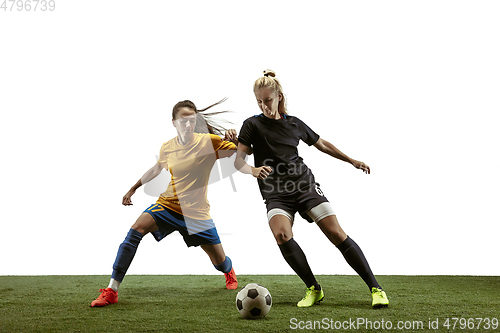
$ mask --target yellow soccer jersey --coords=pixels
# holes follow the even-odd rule
[[[167,166],[171,176],[171,180],[166,191],[162,193],[156,203],[160,204],[178,213],[191,218],[201,220],[206,220],[211,219],[209,211],[210,206],[207,197],[207,188],[210,175],[213,166],[216,160],[220,157],[231,156],[229,152],[219,155],[219,150],[237,150],[236,146],[232,142],[223,141],[218,135],[195,133],[193,139],[185,145],[181,145],[178,141],[176,137],[163,144],[161,148],[158,163],[162,168]]]

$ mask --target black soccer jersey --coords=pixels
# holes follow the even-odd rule
[[[263,180],[258,179],[259,188],[264,199],[280,196],[284,194],[292,194],[302,189],[308,188],[315,183],[314,176],[308,167],[304,164],[303,160],[298,154],[297,147],[300,139],[309,145],[315,144],[320,137],[297,117],[285,115],[281,119],[275,120],[261,114],[246,119],[241,128],[238,139],[243,144],[249,147],[253,147],[255,167],[266,166],[272,167],[273,171],[268,177]]]

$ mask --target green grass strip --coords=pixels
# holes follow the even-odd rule
[[[459,329],[460,321],[456,321],[455,330],[443,326],[447,318],[481,318],[500,319],[500,277],[490,276],[377,276],[379,281],[386,291],[390,301],[389,308],[376,310],[371,308],[371,297],[367,287],[358,276],[316,276],[325,292],[325,299],[321,304],[308,308],[297,308],[296,303],[305,295],[305,287],[297,276],[285,275],[238,275],[240,288],[236,290],[226,290],[223,275],[146,276],[131,275],[126,277],[119,291],[119,303],[102,308],[91,308],[90,304],[99,294],[98,289],[107,287],[109,276],[0,276],[0,332],[236,332],[279,332],[304,331],[299,328],[315,328],[319,331],[336,331],[379,332],[383,330],[370,327],[335,329],[334,324],[364,320],[373,322],[391,322],[391,331],[408,332],[422,332],[471,331],[480,332],[500,330],[485,329],[484,325],[474,329]],[[265,318],[258,320],[246,320],[241,318],[235,306],[235,297],[241,287],[252,282],[262,284],[271,292],[274,306]],[[438,320],[439,329],[429,329],[429,323]],[[408,328],[396,329],[397,322],[405,322]],[[408,323],[418,324],[410,329]],[[422,330],[418,325],[420,321],[424,326]],[[478,326],[478,319],[473,322]]]

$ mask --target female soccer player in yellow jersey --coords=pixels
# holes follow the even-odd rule
[[[282,88],[273,71],[265,70],[263,76],[254,82],[254,93],[262,113],[247,119],[242,126],[239,136],[238,151],[234,166],[242,172],[251,174],[258,179],[259,187],[267,208],[269,225],[285,260],[304,282],[307,288],[306,296],[296,305],[300,307],[309,307],[322,300],[324,293],[313,274],[302,250],[293,238],[292,227],[296,211],[309,222],[315,222],[326,236],[341,252],[348,263],[361,277],[368,286],[372,295],[372,307],[385,307],[389,303],[385,293],[376,280],[360,248],[342,229],[330,204],[322,192],[311,171],[298,154],[297,147],[300,140],[331,156],[349,163],[366,173],[370,173],[370,169],[365,163],[349,158],[330,143],[323,139],[298,118],[288,115]],[[245,152],[252,147],[256,167],[250,167],[244,160]]]
[[[171,173],[171,180],[166,191],[160,196],[158,200],[143,212],[132,226],[123,242],[119,247],[109,285],[106,289],[100,289],[101,295],[91,303],[92,307],[104,306],[118,302],[118,289],[132,261],[143,235],[150,233],[159,241],[174,231],[180,232],[187,246],[200,246],[208,255],[216,269],[223,272],[225,276],[227,289],[236,289],[238,284],[231,260],[225,254],[214,223],[210,216],[207,198],[207,187],[211,170],[215,162],[219,158],[230,156],[236,151],[237,138],[235,129],[226,131],[224,139],[214,133],[222,133],[222,129],[208,119],[207,114],[201,113],[225,100],[220,101],[202,110],[197,110],[195,104],[188,100],[177,103],[174,107],[172,114],[173,124],[177,131],[177,136],[162,145],[159,159],[127,193],[123,198],[122,205],[132,205],[131,197],[139,187],[159,175],[164,167]]]

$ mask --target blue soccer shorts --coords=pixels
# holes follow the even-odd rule
[[[154,219],[158,227],[158,230],[152,233],[155,238],[158,242],[173,232],[178,231],[183,237],[185,242],[188,247],[192,246],[207,245],[205,244],[213,245],[221,243],[219,236],[214,223],[212,219],[206,220],[197,220],[182,215],[159,204],[153,204],[143,212],[150,214]]]

